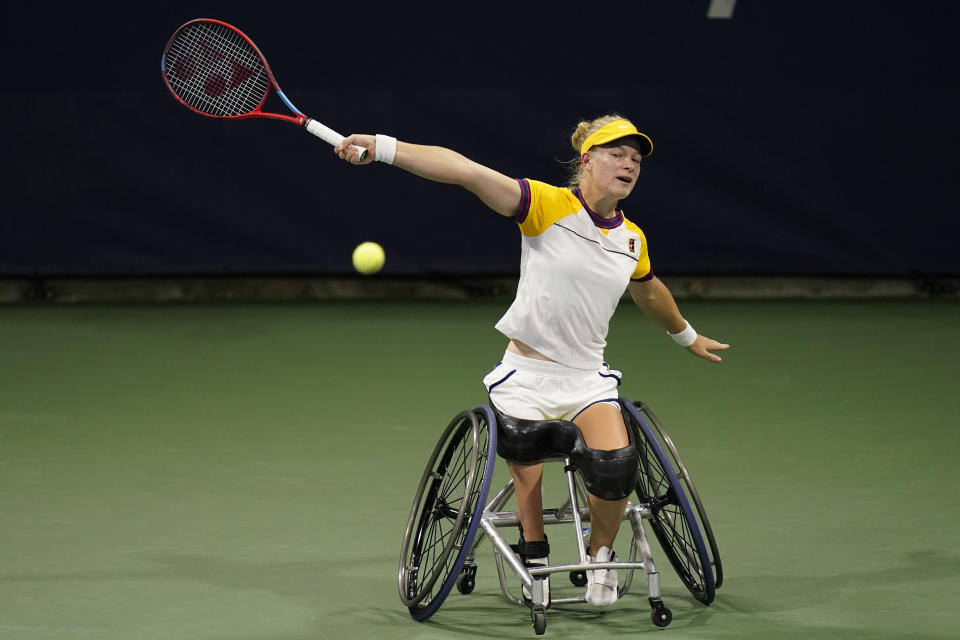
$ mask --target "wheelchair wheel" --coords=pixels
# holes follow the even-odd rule
[[[671,438],[649,406],[641,402],[633,402],[638,410],[644,415],[655,430],[666,452],[672,460],[678,478],[683,485],[695,508],[695,513],[702,531],[706,536],[715,577],[715,588],[719,589],[723,582],[723,575],[722,564],[714,534],[702,502],[689,472],[683,463]]]
[[[640,452],[639,471],[636,492],[641,502],[647,504],[651,513],[650,524],[664,551],[681,580],[695,598],[705,604],[710,604],[715,596],[715,582],[709,554],[698,523],[682,485],[668,457],[648,422],[635,405],[622,399],[621,404],[629,417],[637,435],[637,445]]]
[[[438,609],[458,579],[480,523],[493,472],[496,452],[495,418],[487,406],[459,413],[447,427],[433,451],[420,482],[405,530],[399,569],[399,596],[415,620],[425,620]]]

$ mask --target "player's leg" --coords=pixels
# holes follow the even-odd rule
[[[539,406],[543,399],[536,391],[538,387],[536,374],[528,372],[520,367],[543,364],[507,351],[502,360],[483,380],[491,401],[495,408],[509,416],[521,419],[541,419],[544,415]],[[529,541],[545,541],[542,511],[542,483],[543,463],[523,463],[507,460],[507,464],[513,479],[517,509],[525,539]]]
[[[544,531],[543,514],[542,481],[543,462],[523,463],[509,460],[505,458],[513,480],[514,494],[522,532],[516,548],[522,562],[528,567],[548,565],[549,545]],[[500,411],[514,418],[540,420],[543,412],[537,408],[542,399],[536,391],[536,374],[531,374],[521,369],[528,361],[507,351],[502,362],[483,379],[493,405]],[[543,579],[544,602],[549,604],[549,576]],[[528,599],[533,598],[524,585],[522,594]]]
[[[607,403],[598,403],[589,407],[573,420],[583,434],[586,445],[592,449],[608,451],[628,447],[629,441],[619,408]],[[605,500],[588,493],[588,504],[591,515],[591,545],[590,552],[593,556],[603,545],[611,549],[620,526],[628,499],[627,497],[617,500]]]
[[[518,554],[526,567],[545,566],[549,564],[549,545],[544,530],[542,500],[542,481],[543,463],[523,464],[507,461],[513,479],[518,515],[521,522],[522,534],[517,546]],[[544,578],[543,583],[544,603],[550,602],[549,578]],[[522,590],[525,598],[533,598],[524,585]]]
[[[574,421],[582,432],[586,445],[592,449],[608,451],[627,447],[630,443],[619,408],[604,401],[590,406],[578,415]],[[622,521],[628,497],[615,500],[607,500],[588,493],[588,505],[591,516],[591,544],[588,552],[591,558],[599,562],[613,561],[613,544]],[[588,580],[587,601],[595,605],[608,605],[616,600],[618,580],[616,570],[596,570],[587,572]]]
[[[513,480],[518,513],[524,533],[524,538],[528,541],[540,541],[545,540],[543,519],[542,498],[542,479],[543,463],[527,464],[506,461]]]

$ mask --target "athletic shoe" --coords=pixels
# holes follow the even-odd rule
[[[586,570],[587,580],[586,602],[594,606],[606,606],[615,602],[618,597],[618,575],[615,569]],[[588,557],[588,561],[597,563],[617,561],[615,553],[610,549],[604,546],[599,549],[595,558]]]

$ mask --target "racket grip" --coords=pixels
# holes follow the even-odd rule
[[[320,138],[333,146],[339,145],[345,137],[319,122],[308,117],[304,125],[308,132]],[[358,161],[364,160],[367,154],[367,149],[352,144],[351,147],[359,151]]]

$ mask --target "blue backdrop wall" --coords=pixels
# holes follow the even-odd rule
[[[571,2],[494,4],[173,2],[161,6],[105,3],[58,7],[5,7],[2,30],[7,59],[2,86],[0,275],[342,274],[350,272],[350,251],[362,240],[377,240],[388,250],[387,274],[506,274],[519,269],[519,235],[515,228],[458,187],[429,183],[390,166],[350,167],[336,159],[328,146],[291,124],[262,121],[224,122],[191,114],[168,95],[160,80],[160,54],[174,28],[194,17],[218,17],[244,29],[264,51],[282,87],[300,109],[342,132],[382,132],[410,141],[448,146],[509,175],[565,183],[570,133],[577,121],[615,110],[628,116],[653,138],[656,148],[624,210],[648,235],[655,271],[678,274],[931,276],[960,274],[957,176],[960,108],[953,2],[738,1],[732,20],[707,19],[708,0],[636,1],[609,5]]]

